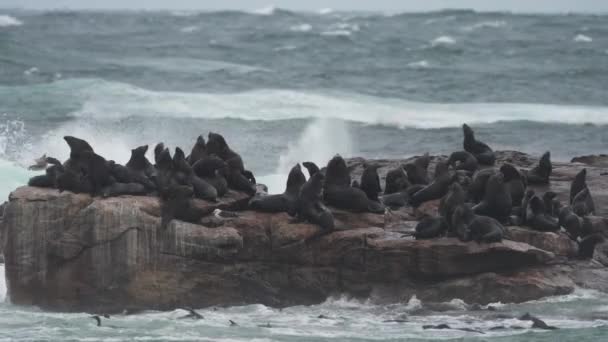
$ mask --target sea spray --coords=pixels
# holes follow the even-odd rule
[[[307,161],[312,161],[322,168],[336,154],[340,154],[343,156],[351,156],[354,150],[347,123],[343,120],[328,118],[318,118],[311,121],[296,141],[289,143],[286,151],[280,155],[276,172],[272,175],[260,178],[261,181],[268,186],[270,193],[279,193],[284,192],[287,176],[291,168],[297,163],[301,163]]]

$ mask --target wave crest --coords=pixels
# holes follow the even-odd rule
[[[20,26],[24,23],[23,22],[16,18],[8,15],[0,15],[0,27]]]

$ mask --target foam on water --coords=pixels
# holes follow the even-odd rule
[[[219,71],[225,71],[237,73],[266,72],[271,70],[254,66],[226,62],[222,61],[202,59],[170,57],[163,58],[137,57],[132,58],[110,59],[106,60],[107,64],[118,65],[131,68],[145,68],[168,72],[195,73],[205,73]],[[196,25],[184,28],[192,31],[182,31],[186,33],[197,31]]]
[[[472,25],[463,27],[462,30],[465,31],[469,32],[474,31],[481,29],[488,28],[500,28],[506,26],[506,22],[504,21],[483,21]]]
[[[180,30],[180,32],[185,33],[192,33],[201,29],[197,26],[185,26],[187,27],[182,27]]]
[[[308,32],[312,30],[312,25],[311,25],[307,23],[302,23],[304,24],[294,25],[290,27],[290,31],[299,32]]]
[[[441,36],[434,39],[430,42],[432,47],[433,46],[449,45],[453,45],[456,43],[455,39],[449,36]]]
[[[257,9],[253,11],[254,14],[261,15],[267,15],[265,16],[274,15],[277,11],[277,7],[270,5],[272,6],[269,6]]]
[[[15,189],[20,186],[26,185],[29,178],[37,174],[41,174],[38,172],[29,171],[25,168],[17,165],[12,162],[0,159],[0,175],[2,175],[0,179],[0,204],[7,200],[10,193]]]
[[[5,278],[5,268],[4,264],[0,264],[0,303],[3,303],[6,299],[7,290]]]
[[[23,22],[16,18],[8,15],[0,15],[0,27],[20,26],[24,23]]]
[[[323,9],[319,9],[318,13],[322,15],[325,15],[333,13],[333,9],[329,8],[321,8]]]
[[[258,90],[235,93],[208,94],[204,93],[159,92],[147,90],[126,84],[95,79],[72,79],[57,81],[51,84],[36,85],[37,91],[69,100],[73,99],[81,102],[81,108],[70,114],[74,117],[105,119],[116,119],[136,116],[147,117],[199,118],[214,119],[230,118],[248,120],[281,120],[311,118],[331,118],[370,124],[377,124],[400,127],[430,128],[457,127],[464,122],[476,124],[504,121],[530,121],[575,124],[593,123],[599,125],[608,124],[608,107],[502,103],[433,104],[347,93],[320,93],[285,90]],[[18,87],[0,87],[0,95],[20,89]]]
[[[594,40],[590,37],[586,35],[581,34],[577,34],[573,39],[574,42],[587,43],[589,43],[593,41]]]
[[[408,67],[410,68],[421,69],[425,69],[429,68],[430,64],[427,60],[423,60],[419,61],[413,62],[407,64]]]

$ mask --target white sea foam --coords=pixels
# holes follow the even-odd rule
[[[297,48],[297,46],[293,45],[283,45],[274,48],[273,51],[289,51],[296,50]]]
[[[36,67],[32,67],[24,71],[24,75],[29,76],[31,75],[39,72],[39,69]]]
[[[5,268],[4,264],[0,264],[0,303],[4,302],[6,298],[6,294],[7,290],[5,280]]]
[[[329,8],[321,8],[323,9],[319,9],[318,13],[322,15],[325,15],[333,13],[333,9]]]
[[[449,36],[441,36],[432,40],[431,43],[432,46],[448,45],[452,45],[456,43],[455,39]]]
[[[407,64],[407,65],[409,68],[420,69],[425,69],[429,68],[430,65],[428,61],[426,60],[422,60],[420,61],[412,62]]]
[[[105,60],[108,64],[119,65],[127,67],[142,67],[162,71],[192,73],[203,73],[217,71],[226,71],[238,73],[244,73],[257,72],[261,71],[266,72],[270,71],[268,69],[252,66],[221,61],[189,58],[160,58],[138,57],[130,57],[132,58],[112,59]]]
[[[16,18],[8,15],[0,15],[0,27],[20,26],[24,23],[23,22]]]
[[[308,32],[312,30],[312,25],[311,25],[307,23],[302,23],[304,24],[294,25],[290,27],[290,31],[299,32]]]
[[[180,32],[185,33],[191,33],[199,30],[200,28],[197,26],[187,26],[180,29]]]
[[[470,31],[475,31],[480,29],[489,28],[500,28],[506,26],[506,22],[504,21],[482,21],[484,22],[479,22],[472,25],[466,26],[462,28],[463,31],[472,32]]]
[[[277,8],[274,6],[269,6],[261,8],[260,8],[253,11],[254,14],[263,15],[272,15],[276,13],[277,12]]]
[[[329,31],[325,31],[321,33],[321,35],[326,36],[351,36],[352,34],[352,32],[347,30],[331,30]]]
[[[590,37],[586,35],[581,34],[577,34],[573,39],[574,42],[587,43],[589,43],[593,41],[594,40]]]

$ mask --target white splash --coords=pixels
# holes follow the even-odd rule
[[[19,26],[20,26],[24,23],[23,22],[14,17],[7,15],[0,15],[0,27]]]
[[[353,35],[351,34],[353,33],[347,30],[335,30],[333,31],[325,31],[320,34],[323,36],[342,36],[344,37],[349,36]]]
[[[453,45],[456,43],[455,39],[449,36],[440,36],[431,41],[431,45],[434,46],[449,45]]]
[[[329,8],[323,8],[319,10],[318,13],[322,15],[326,15],[330,14],[334,12],[333,9]]]
[[[589,43],[593,41],[594,40],[590,37],[582,34],[579,34],[573,38],[573,41],[576,42],[585,43]]]
[[[39,72],[39,69],[36,67],[32,67],[24,71],[24,75],[29,76],[31,75]]]

